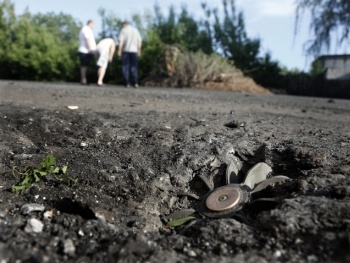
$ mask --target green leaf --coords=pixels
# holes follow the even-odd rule
[[[26,186],[12,186],[11,188],[12,192],[17,193],[22,193],[26,188]]]
[[[189,217],[186,217],[174,220],[170,220],[167,224],[167,226],[172,227],[180,226],[186,223],[187,222],[195,219],[195,217],[191,216],[187,216]]]
[[[19,185],[25,185],[23,186],[30,184],[31,184],[32,179],[31,178],[30,174],[26,174],[23,180]]]
[[[44,171],[39,169],[33,169],[33,173],[38,175],[39,176],[43,176],[47,175],[47,172]]]
[[[39,182],[40,181],[40,177],[38,175],[38,173],[33,173],[33,174],[35,181],[35,182]],[[40,172],[39,174],[40,176]]]
[[[67,168],[67,166],[63,166],[61,169],[62,173],[65,174],[66,174],[68,166]]]
[[[56,160],[54,156],[52,155],[48,155],[41,163],[41,167],[46,170],[50,170],[52,168],[50,167],[56,166]]]

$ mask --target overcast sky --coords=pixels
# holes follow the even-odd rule
[[[301,27],[298,34],[294,36],[295,11],[294,0],[236,0],[236,9],[243,11],[248,37],[253,38],[259,37],[261,41],[263,54],[269,50],[273,59],[278,61],[281,66],[285,66],[291,69],[308,70],[311,62],[305,55],[303,51],[303,46],[309,37],[308,31],[309,21],[307,17],[302,20]],[[153,11],[154,3],[158,3],[162,9],[164,15],[167,15],[168,9],[172,4],[178,12],[184,3],[188,11],[196,17],[203,17],[203,12],[201,8],[201,3],[204,0],[189,0],[185,1],[163,0],[159,1],[147,0],[138,0],[116,1],[108,0],[104,1],[94,0],[58,0],[54,1],[48,0],[11,0],[15,5],[16,14],[21,14],[27,7],[31,13],[62,12],[69,14],[84,23],[89,19],[93,19],[96,25],[95,34],[99,32],[101,27],[97,10],[101,7],[105,8],[107,11],[111,11],[121,19],[130,19],[131,15],[135,13],[143,14],[145,10]],[[222,8],[222,0],[205,1],[211,7]]]

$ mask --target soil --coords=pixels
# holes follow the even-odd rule
[[[70,83],[56,83],[0,81],[0,262],[224,262],[350,262],[350,100],[188,89],[150,88],[127,89],[119,86],[82,86]],[[238,176],[243,177],[257,162],[265,162],[273,168],[270,176],[287,175],[291,180],[270,186],[261,192],[261,198],[279,198],[279,202],[271,206],[263,202],[259,205],[247,204],[234,216],[227,218],[209,218],[197,213],[193,215],[198,219],[190,226],[167,227],[167,215],[173,212],[197,207],[197,202],[190,197],[179,195],[182,191],[203,196],[207,191],[199,176],[216,177],[215,187],[219,186],[225,174],[227,149],[233,149],[229,154],[236,156],[243,164]],[[67,177],[78,179],[72,187],[49,175],[21,194],[11,192],[10,187],[20,182],[20,176],[13,172],[13,167],[22,171],[31,167],[38,167],[43,159],[50,154],[55,157],[58,166],[67,165]],[[34,208],[31,212],[24,208],[28,206]],[[67,106],[79,106],[73,110]]]

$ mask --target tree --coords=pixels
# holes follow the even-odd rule
[[[113,12],[108,12],[107,14],[105,8],[98,8],[98,13],[101,19],[102,25],[102,30],[98,36],[102,39],[108,37],[116,39],[118,37],[121,27],[123,21],[116,16]]]
[[[61,14],[56,15],[52,13],[46,14],[40,14],[33,16],[27,11],[23,14],[16,17],[14,11],[14,6],[10,1],[6,0],[0,4],[0,39],[2,47],[0,51],[0,65],[2,69],[0,72],[0,77],[8,79],[37,80],[61,80],[69,81],[74,80],[79,73],[77,50],[78,41],[77,37],[81,24],[79,24],[71,17],[67,15]]]
[[[14,10],[14,6],[9,0],[5,0],[2,2],[0,2],[0,41],[1,45],[0,52],[0,65],[4,66],[3,65],[6,60],[6,56],[9,52],[10,46],[10,44],[13,38],[13,35],[12,30],[16,22],[16,18]],[[0,72],[0,76],[4,76],[4,73]],[[7,68],[2,67],[3,70]]]
[[[296,33],[301,18],[305,11],[309,11],[311,15],[310,31],[313,31],[314,38],[309,40],[306,44],[306,52],[310,55],[318,56],[325,51],[329,51],[332,43],[333,37],[337,37],[335,45],[340,46],[350,40],[349,30],[350,26],[350,0],[297,0],[296,15],[296,23],[295,27]]]
[[[82,23],[71,16],[63,13],[56,14],[52,12],[45,14],[36,14],[31,17],[31,23],[34,23],[36,25],[45,27],[47,29],[57,37],[64,42],[77,43],[77,37],[82,26]]]
[[[78,47],[78,38],[79,32],[82,26],[82,23],[71,16],[63,13],[55,13],[51,12],[46,14],[36,14],[30,17],[30,23],[34,26],[41,28],[49,33],[53,39],[52,43],[47,45],[53,45],[48,48],[53,56],[57,56],[56,58],[52,58],[56,66],[58,75],[64,80],[68,81],[77,80],[79,72],[77,51]]]
[[[212,41],[211,37],[205,27],[201,22],[196,21],[193,17],[187,10],[185,5],[182,6],[180,14],[177,14],[173,6],[170,6],[169,11],[168,17],[164,17],[160,11],[160,7],[157,5],[155,5],[154,10],[155,15],[154,20],[153,27],[163,43],[169,45],[175,45],[186,48],[191,51],[196,51],[201,50],[206,53],[209,54],[213,52],[212,45]]]
[[[247,35],[245,28],[244,17],[242,12],[237,12],[234,0],[226,1],[228,0],[223,0],[223,17],[219,12],[217,8],[210,10],[206,4],[201,4],[207,16],[207,23],[212,24],[213,32],[212,32],[214,40],[214,49],[225,57],[235,62],[235,65],[243,71],[247,71],[252,70],[257,61],[260,48],[260,39],[250,39]],[[211,22],[211,15],[214,15],[214,23]]]

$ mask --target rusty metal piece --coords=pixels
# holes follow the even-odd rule
[[[232,208],[239,202],[241,195],[241,191],[237,190],[238,189],[229,185],[225,186],[219,187],[214,190],[206,199],[206,205],[209,210],[214,211],[222,211],[227,210]]]

